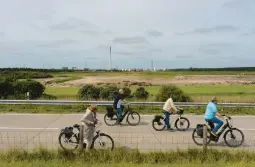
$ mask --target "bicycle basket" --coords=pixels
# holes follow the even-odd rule
[[[113,107],[111,106],[106,106],[107,113],[107,117],[112,118],[114,114]]]
[[[198,136],[203,137],[203,126],[205,125],[201,124],[197,124],[196,128],[196,132]]]
[[[183,109],[179,109],[177,112],[178,115],[180,115],[184,113],[184,110]]]

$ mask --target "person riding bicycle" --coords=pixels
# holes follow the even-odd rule
[[[163,111],[162,112],[164,113],[165,117],[166,117],[165,122],[167,129],[168,130],[174,130],[171,128],[170,121],[170,114],[173,114],[173,109],[176,113],[178,111],[177,107],[174,105],[172,97],[170,95],[170,98],[168,98],[163,107]]]
[[[117,103],[119,102],[120,98],[122,98],[124,95],[124,90],[122,89],[120,89],[118,94],[117,95],[114,100],[113,106],[116,111],[117,109]]]
[[[97,124],[97,120],[96,115],[97,107],[94,105],[92,105],[87,108],[85,113],[81,119],[82,125],[84,125],[84,141],[83,148],[85,148],[89,149],[92,143],[94,135],[95,129],[95,124]]]
[[[221,127],[223,125],[223,121],[216,117],[217,116],[223,119],[225,119],[218,113],[217,108],[217,98],[215,97],[214,96],[207,106],[206,111],[204,117],[205,121],[207,121],[211,127],[212,129],[212,130],[211,134],[215,136],[216,138],[217,134],[217,132]],[[217,124],[215,128],[214,123],[216,123]]]
[[[117,119],[116,124],[122,124],[120,123],[122,118],[122,114],[124,107],[123,96],[121,96],[117,104],[117,117],[118,115]]]

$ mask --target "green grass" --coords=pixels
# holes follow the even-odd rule
[[[11,105],[3,104],[5,105],[0,105],[0,113],[7,113],[11,112],[18,113],[70,113],[84,113],[86,109],[87,105],[28,105]],[[133,110],[138,112],[141,114],[162,114],[162,106],[147,106],[149,107],[143,106],[131,106]],[[255,115],[255,108],[245,108],[238,107],[234,108],[226,108],[224,109],[224,113],[231,115]],[[204,107],[181,107],[185,109],[184,115],[187,114],[203,115],[205,111],[206,107],[207,106],[202,106]],[[106,111],[105,106],[98,106],[98,112],[101,113],[106,113]],[[219,106],[219,110],[223,107]]]
[[[230,86],[224,85],[208,85],[194,86],[191,85],[187,86],[179,86],[184,92],[191,96],[194,101],[202,102],[206,102],[210,100],[212,96],[218,96],[220,102],[255,102],[255,85],[243,85],[245,86],[237,85]],[[47,87],[46,89],[46,93],[51,94],[55,96],[59,99],[70,100],[76,100],[76,96],[79,88],[77,87]],[[145,86],[145,88],[150,94],[148,101],[154,101],[155,97],[155,96],[159,90],[160,86]],[[132,85],[131,90],[133,93],[138,86],[133,86]]]
[[[60,150],[56,151],[51,151],[43,149],[33,150],[32,152],[28,152],[20,149],[10,150],[6,152],[0,152],[0,165],[3,166],[40,166],[44,167],[52,166],[56,167],[71,166],[88,166],[92,167],[96,166],[103,167],[117,166],[122,167],[122,166],[127,167],[149,166],[150,167],[154,166],[158,167],[162,166],[185,167],[205,166],[203,167],[236,166],[246,166],[244,167],[254,166],[255,158],[255,152],[240,151],[214,150],[207,150],[207,152],[197,149],[193,149],[163,152],[154,152],[142,153],[136,150],[127,151],[121,148],[117,148],[113,151],[97,150],[92,150],[88,152],[82,154],[78,153],[72,153],[64,152]]]
[[[76,96],[78,92],[79,88],[77,87],[46,87],[46,91],[45,92],[46,94],[50,94],[55,96],[59,99],[76,99]]]
[[[178,164],[141,164],[121,163],[117,163],[119,164],[114,163],[108,164],[89,164],[89,165],[84,162],[79,161],[77,162],[73,162],[69,163],[63,160],[59,160],[47,161],[38,160],[36,161],[31,162],[23,161],[17,161],[5,162],[7,161],[0,162],[0,167],[254,167],[254,163],[248,163],[244,162],[236,163],[223,163],[225,162],[217,163],[206,163],[208,164],[202,163],[198,163]]]

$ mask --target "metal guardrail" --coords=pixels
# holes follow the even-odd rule
[[[113,101],[80,101],[60,100],[0,100],[0,104],[24,104],[43,105],[82,105],[80,104],[87,105],[94,104],[100,106],[112,105],[113,103]],[[220,103],[217,105],[224,107],[255,107],[255,103]],[[185,106],[190,107],[194,106],[195,107],[201,106],[205,106],[209,103],[197,102],[176,102],[174,103],[178,106]],[[129,102],[130,105],[149,106],[163,106],[164,104],[164,102]]]

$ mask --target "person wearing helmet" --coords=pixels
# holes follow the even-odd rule
[[[215,97],[213,97],[207,106],[204,117],[205,121],[208,122],[212,129],[212,130],[211,134],[215,136],[217,136],[217,132],[221,127],[223,125],[223,121],[220,119],[216,117],[221,117],[219,118],[225,119],[218,113],[217,106],[217,98]],[[214,126],[214,123],[218,125]]]
[[[92,105],[87,108],[85,113],[81,119],[82,125],[84,125],[84,141],[83,148],[85,148],[89,149],[92,143],[94,135],[95,129],[95,124],[97,124],[97,120],[96,115],[97,107],[94,105]]]

